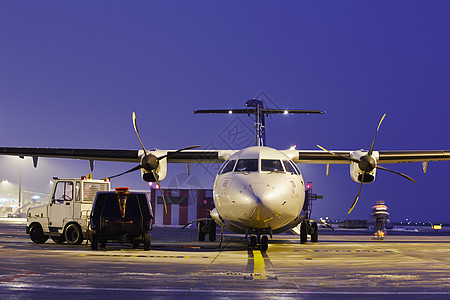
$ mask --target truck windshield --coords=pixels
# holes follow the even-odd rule
[[[84,187],[83,185],[84,190],[82,202],[93,202],[96,194],[99,191],[108,191],[108,184],[106,183],[83,182]]]
[[[62,201],[69,201],[73,199],[73,182],[69,181],[58,181],[56,185],[55,192],[53,196],[54,201],[55,200]]]

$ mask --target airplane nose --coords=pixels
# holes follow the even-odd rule
[[[223,194],[216,198],[218,209],[222,209],[222,217],[225,219],[231,219],[236,220],[237,226],[245,228],[279,228],[285,225],[297,217],[301,211],[302,203],[300,189],[301,185],[293,183],[292,179],[285,176],[275,176],[278,174],[234,174],[233,178],[227,178],[220,182],[220,189]]]
[[[248,185],[250,191],[252,191],[252,192],[257,199],[255,200],[258,202],[263,202],[264,196],[266,191],[269,187],[270,186],[269,184],[261,183],[254,183]]]
[[[281,184],[276,182],[272,183],[263,182],[257,183],[253,182],[241,181],[240,183],[242,187],[241,192],[245,193],[250,203],[247,203],[246,208],[249,209],[250,219],[252,227],[259,228],[270,227],[270,221],[279,216],[286,200],[289,196],[290,189],[284,182]]]

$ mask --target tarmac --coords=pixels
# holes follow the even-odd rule
[[[450,299],[450,237],[447,231],[440,235],[388,234],[385,240],[374,240],[368,231],[332,231],[325,229],[319,230],[319,243],[300,244],[298,236],[289,233],[277,235],[269,240],[269,250],[249,249],[247,239],[241,235],[226,233],[219,249],[219,239],[215,242],[197,242],[196,228],[156,227],[152,230],[152,250],[134,249],[128,244],[107,244],[106,248],[92,252],[85,242],[81,245],[56,244],[51,239],[44,244],[34,244],[25,233],[25,223],[23,219],[0,219],[0,299],[51,299],[58,298],[97,299],[101,298],[120,299],[131,297],[158,299],[185,299],[212,298],[217,299],[252,298],[275,299],[389,299],[393,298],[416,299]]]

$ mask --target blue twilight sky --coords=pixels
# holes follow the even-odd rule
[[[0,145],[8,146],[136,149],[140,147],[131,122],[131,111],[136,111],[142,138],[148,148],[174,149],[197,144],[210,148],[238,147],[246,142],[229,136],[228,131],[239,125],[248,141],[252,142],[251,121],[249,117],[193,115],[192,110],[211,108],[242,108],[248,99],[259,96],[273,107],[326,110],[325,115],[271,117],[267,121],[267,140],[269,146],[284,150],[294,144],[300,149],[316,149],[316,143],[335,150],[355,150],[369,147],[376,127],[383,113],[387,115],[377,139],[376,148],[382,150],[407,150],[450,149],[449,131],[450,83],[450,1],[80,1],[4,1],[0,2]],[[448,192],[450,162],[430,163],[427,175],[423,175],[421,163],[386,166],[411,175],[418,183],[413,184],[398,176],[379,172],[375,183],[364,186],[359,204],[352,214],[351,218],[368,218],[370,208],[376,200],[384,199],[390,208],[392,219],[450,220],[450,199]],[[325,165],[300,165],[305,180],[313,182],[315,192],[325,196],[315,204],[313,216],[345,217],[358,189],[358,184],[350,180],[348,166],[332,166],[330,176],[325,176]],[[40,159],[38,169],[33,169],[30,158],[22,163],[22,183],[28,188],[46,192],[51,176],[76,177],[88,173],[88,162]],[[19,158],[1,157],[0,162],[0,177],[16,183],[19,177]],[[128,163],[97,162],[93,177],[105,177],[133,167]],[[214,167],[192,166],[194,181],[212,188]],[[187,178],[185,165],[171,165],[163,186],[176,185]],[[114,186],[127,185],[135,189],[147,188],[137,172],[112,181]]]

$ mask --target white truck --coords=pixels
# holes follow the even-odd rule
[[[84,239],[87,239],[87,235],[89,224],[89,218],[92,206],[95,196],[98,191],[110,191],[110,183],[108,179],[104,180],[93,180],[89,174],[88,177],[83,176],[79,179],[61,179],[54,177],[52,190],[50,199],[48,204],[33,207],[27,210],[27,224],[26,231],[29,235],[32,241],[39,244],[47,241],[49,237],[55,242],[60,244],[66,242],[72,245],[81,244]]]

